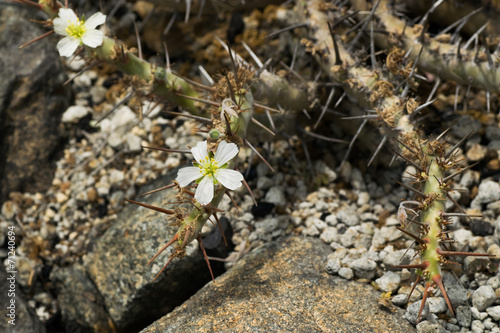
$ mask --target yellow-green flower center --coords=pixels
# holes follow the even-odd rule
[[[85,25],[83,20],[77,19],[76,23],[71,23],[67,26],[66,31],[67,32],[69,36],[80,39],[86,31]]]
[[[200,173],[202,173],[204,177],[205,176],[212,176],[213,178],[215,171],[220,168],[219,167],[217,163],[214,159],[215,158],[211,158],[207,157],[199,163]]]

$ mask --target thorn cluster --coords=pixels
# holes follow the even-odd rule
[[[455,309],[449,298],[443,283],[441,268],[443,264],[449,263],[448,258],[454,256],[472,256],[493,257],[490,255],[465,252],[454,252],[448,246],[450,240],[446,226],[452,223],[450,216],[459,216],[470,217],[449,194],[454,178],[472,166],[464,167],[460,166],[461,159],[456,155],[456,148],[465,138],[456,145],[450,148],[442,139],[424,142],[414,139],[407,138],[403,141],[396,140],[402,147],[402,153],[395,153],[400,157],[416,168],[417,172],[409,175],[413,178],[418,187],[408,186],[398,182],[413,193],[416,198],[410,201],[402,201],[398,211],[398,218],[402,226],[398,229],[413,239],[417,245],[417,249],[421,259],[421,263],[412,265],[399,265],[393,267],[404,268],[417,268],[417,279],[410,292],[408,300],[416,286],[421,280],[425,281],[425,289],[418,316],[418,324],[427,299],[434,287],[438,287],[442,294],[452,315],[456,313]],[[445,213],[445,203],[449,198],[463,213]],[[407,217],[407,210],[420,217],[419,221]]]

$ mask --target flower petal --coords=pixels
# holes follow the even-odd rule
[[[58,50],[60,55],[68,57],[72,56],[80,44],[80,41],[77,39],[69,37],[64,38],[58,42],[57,47]]]
[[[105,23],[106,19],[106,15],[105,15],[100,12],[97,12],[90,17],[90,18],[85,21],[85,27],[90,30],[94,29],[98,26]]]
[[[61,8],[58,13],[58,17],[57,17],[53,20],[54,30],[57,34],[65,36],[69,35],[66,29],[70,24],[75,24],[78,20],[78,18],[74,11],[70,9],[66,8]]]
[[[207,141],[201,141],[203,142],[198,142],[196,146],[190,149],[195,159],[198,163],[202,163],[208,156],[207,145]]]
[[[102,31],[98,30],[90,30],[83,34],[82,38],[82,42],[86,45],[93,48],[100,46],[102,44],[104,35]]]
[[[195,194],[195,199],[202,205],[204,205],[208,204],[212,201],[214,194],[214,187],[213,178],[210,176],[205,176],[200,183],[197,188]]]
[[[78,17],[74,11],[72,9],[68,8],[60,8],[58,12],[58,17],[63,20],[66,24],[71,23],[73,24],[77,22],[78,21]]]
[[[219,143],[219,144],[216,152],[214,157],[215,163],[216,161],[219,166],[222,166],[232,159],[233,158],[238,154],[238,149],[236,144],[232,143],[228,143],[224,140]]]
[[[244,178],[242,174],[239,172],[235,170],[229,169],[218,169],[215,173],[214,177],[226,188],[231,190],[235,190],[241,186]]]
[[[200,171],[200,169],[196,167],[185,167],[180,169],[179,168],[177,175],[176,180],[179,184],[181,187],[185,187],[189,185],[191,182],[196,180],[202,177],[203,175]]]

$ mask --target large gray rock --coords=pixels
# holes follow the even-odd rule
[[[13,333],[30,333],[34,332],[38,333],[42,333],[46,332],[45,326],[40,322],[34,311],[30,308],[22,291],[19,285],[14,282],[17,277],[11,278],[11,274],[6,272],[2,266],[0,269],[0,307],[2,310],[2,314],[0,317],[0,332]],[[11,307],[13,311],[11,316],[11,309],[8,308]],[[15,303],[10,303],[12,299]]]
[[[89,276],[104,299],[105,307],[117,328],[123,331],[130,331],[142,328],[175,308],[187,299],[211,279],[209,271],[197,242],[193,242],[188,248],[186,257],[173,260],[165,271],[154,281],[156,276],[168,260],[168,256],[172,253],[172,247],[164,251],[152,264],[146,265],[157,251],[175,235],[177,227],[169,226],[172,222],[166,215],[149,209],[130,204],[119,214],[117,221],[99,240],[95,246],[93,252],[86,256],[84,265]],[[159,207],[172,208],[167,202],[174,202],[177,191],[170,189],[137,199],[142,202]],[[176,174],[175,170],[140,192],[142,193],[171,183]],[[212,262],[212,268],[217,275],[217,264]]]
[[[0,202],[4,201],[12,191],[29,192],[45,191],[51,185],[54,169],[52,163],[64,140],[59,127],[61,115],[69,105],[70,95],[70,87],[62,85],[66,78],[54,43],[48,39],[44,39],[20,50],[18,46],[31,40],[45,32],[29,19],[42,19],[33,11],[27,11],[11,4],[9,6],[0,5],[0,152],[1,159],[0,168]]]
[[[51,277],[52,282],[57,294],[58,305],[61,311],[62,318],[65,323],[71,323],[74,327],[78,327],[79,331],[84,332],[107,332],[112,331],[112,322],[105,308],[103,298],[87,275],[82,265],[77,264],[67,267],[57,268],[52,272]]]
[[[250,253],[232,268],[213,283],[209,283],[181,306],[143,330],[144,333],[163,332],[360,332],[412,332],[416,331],[403,316],[403,312],[400,308],[392,312],[381,309],[377,301],[379,294],[371,286],[356,282],[349,282],[337,277],[329,276],[325,269],[325,261],[331,249],[318,239],[292,237],[287,239],[266,244]]]

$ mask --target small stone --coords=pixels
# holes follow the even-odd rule
[[[446,323],[446,329],[450,332],[459,332],[461,329],[461,327],[457,325],[450,323]]]
[[[93,103],[96,104],[103,102],[106,96],[107,90],[105,87],[101,86],[92,86],[90,89],[90,95]]]
[[[498,305],[496,306],[487,308],[486,311],[490,317],[494,318],[492,319],[498,322],[500,321],[500,305]]]
[[[473,185],[478,183],[480,178],[480,173],[476,171],[470,170],[468,170],[463,173],[462,178],[461,178],[459,183],[461,186],[469,188]]]
[[[471,207],[474,208],[481,204],[485,204],[493,202],[500,200],[500,183],[490,180],[483,180],[480,185],[478,189],[478,193],[471,203]]]
[[[63,113],[62,118],[62,122],[67,123],[77,123],[83,118],[87,116],[90,112],[89,108],[84,106],[76,105],[72,106],[71,106]]]
[[[486,312],[480,312],[477,308],[473,307],[471,307],[471,313],[473,318],[481,321],[485,319],[488,315]]]
[[[448,309],[447,306],[446,301],[441,297],[429,297],[427,301],[429,304],[429,311],[436,314],[443,313]]]
[[[488,285],[489,285],[495,290],[499,288],[500,288],[500,275],[499,277],[498,275],[488,279],[487,284]]]
[[[358,206],[362,206],[366,204],[369,204],[370,200],[370,196],[368,192],[361,192],[358,196],[357,204]]]
[[[447,331],[438,323],[432,323],[429,321],[422,321],[424,322],[420,322],[416,327],[418,333],[444,333]]]
[[[283,191],[280,187],[276,186],[272,186],[266,194],[264,201],[272,203],[278,206],[283,206],[285,205],[287,201]]]
[[[88,193],[83,191],[81,192],[77,192],[75,195],[75,199],[80,202],[87,202],[89,200],[87,194]]]
[[[478,320],[473,320],[471,326],[471,332],[474,333],[483,333],[485,328],[483,323],[482,322]]]
[[[338,221],[336,215],[332,214],[329,214],[325,219],[325,221],[328,225],[332,226],[336,226],[338,223]]]
[[[485,156],[487,152],[487,148],[475,142],[467,152],[466,156],[467,156],[468,161],[473,162],[479,161],[483,159],[484,159]]]
[[[406,303],[407,305],[407,295],[402,294],[398,294],[391,298],[392,303],[400,307],[405,305]]]
[[[400,282],[401,284],[401,279],[400,275],[394,272],[390,271],[388,271],[381,277],[375,280],[376,284],[377,283],[381,290],[385,292],[395,292],[399,287]]]
[[[57,202],[62,204],[63,203],[67,201],[68,199],[68,198],[64,193],[58,192],[56,195],[56,200]]]
[[[499,328],[498,327],[498,326],[493,323],[491,318],[486,318],[483,322],[483,324],[486,330],[489,331],[495,327]]]
[[[500,258],[500,246],[496,244],[492,244],[488,249],[487,252],[488,254],[493,255],[497,258]],[[500,228],[497,227],[497,229],[500,233]]]
[[[326,269],[329,274],[334,275],[338,273],[341,268],[341,263],[339,258],[329,258],[326,265]]]
[[[326,243],[329,244],[333,242],[338,242],[339,240],[339,235],[337,229],[333,227],[326,227],[321,234],[320,237],[321,240]]]
[[[124,194],[122,191],[117,191],[111,194],[113,195],[110,196],[109,203],[111,208],[116,209],[122,205],[123,204]]]
[[[257,179],[257,188],[263,190],[267,190],[273,186],[274,184],[272,180],[268,177],[264,176]]]
[[[453,239],[459,243],[463,245],[468,245],[468,243],[469,239],[473,237],[472,231],[461,228],[453,232]]]
[[[320,160],[316,162],[314,167],[316,172],[319,174],[324,174],[327,178],[328,183],[333,183],[337,178],[337,174],[331,168],[326,165],[324,161]]]
[[[456,306],[463,305],[467,305],[468,303],[469,295],[467,291],[461,284],[454,275],[448,272],[444,272],[443,275],[444,279],[443,283],[447,291],[447,293],[452,304]]]
[[[472,312],[470,307],[468,306],[458,306],[456,309],[456,318],[459,325],[463,327],[470,327],[472,319]]]
[[[86,60],[83,58],[79,56],[77,56],[70,58],[71,61],[66,62],[66,64],[69,68],[71,71],[78,72],[82,70],[87,64]]]
[[[487,126],[486,129],[485,134],[489,141],[500,140],[500,128],[497,126]]]
[[[96,186],[97,194],[98,192],[99,197],[107,197],[109,195],[110,189],[108,184],[104,184],[102,185]]]
[[[352,270],[357,278],[361,278],[370,280],[375,276],[376,270],[377,265],[376,262],[370,259],[365,258],[361,258],[356,260],[355,260],[349,265]]]
[[[314,225],[310,225],[302,230],[302,234],[306,236],[316,237],[320,235],[320,231]]]
[[[383,262],[386,266],[405,265],[410,264],[410,263],[412,259],[415,255],[415,250],[411,249],[407,250],[400,250],[389,253],[383,258]]]
[[[133,153],[137,153],[142,151],[141,138],[138,136],[132,133],[128,133],[125,139],[127,147],[128,147],[127,152]]]
[[[405,313],[405,317],[408,321],[414,325],[416,325],[418,320],[418,317],[422,301],[417,301],[408,306]],[[427,303],[425,303],[421,316],[421,320],[426,318],[428,316],[429,312],[429,307]]]
[[[366,186],[364,181],[362,172],[358,169],[356,168],[354,169],[353,170],[351,176],[351,185],[354,189],[363,191],[366,190]]]
[[[354,226],[359,224],[359,219],[355,212],[349,211],[346,210],[346,209],[338,211],[336,216],[338,220],[339,221],[349,226]]]
[[[353,246],[359,234],[355,228],[351,227],[345,231],[343,235],[339,236],[340,238],[340,242],[342,245],[343,246],[347,248]]]
[[[86,193],[87,194],[87,198],[89,202],[96,202],[98,198],[97,192],[94,187],[90,188],[89,188]]]
[[[123,181],[125,177],[124,172],[120,170],[114,169],[110,171],[109,176],[109,181],[111,186],[119,186]]]
[[[496,297],[495,293],[492,287],[488,285],[487,285],[479,287],[477,290],[475,290],[472,296],[472,305],[480,311],[483,311],[488,307],[492,305],[495,301]]]
[[[487,210],[492,210],[495,214],[496,216],[500,215],[500,201],[497,201],[487,204]]]
[[[273,231],[277,229],[278,225],[279,222],[277,218],[271,217],[272,218],[267,218],[262,220],[262,221],[255,222],[255,228],[256,232],[258,232],[262,234],[269,234]]]
[[[350,280],[353,278],[354,274],[352,269],[347,267],[342,267],[338,272],[339,276],[345,279]]]
[[[1,209],[1,214],[8,220],[12,220],[17,212],[17,208],[16,204],[12,201],[8,200],[3,203]]]
[[[314,218],[310,220],[310,223],[316,227],[320,232],[324,230],[324,229],[328,227],[328,226],[325,222],[318,218]],[[306,225],[307,223],[309,221],[306,221]]]

